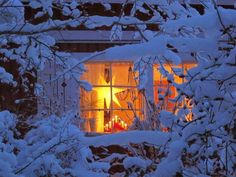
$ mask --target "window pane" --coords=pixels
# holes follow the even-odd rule
[[[110,81],[110,64],[102,63],[89,63],[84,65],[87,71],[86,71],[81,78],[83,80],[85,80],[89,82],[93,85],[109,85]]]
[[[154,102],[157,104],[161,104],[162,108],[162,109],[171,110],[174,108],[175,104],[176,103],[171,102],[170,99],[174,99],[177,94],[175,87],[172,86],[167,80],[167,78],[162,75],[161,76],[161,72],[165,74],[165,72],[168,72],[169,74],[173,74],[174,81],[178,83],[182,83],[182,78],[178,77],[175,73],[180,72],[182,68],[182,65],[176,66],[162,65],[164,66],[154,65],[154,73],[153,71],[154,77],[153,83],[154,85]]]
[[[82,89],[81,88],[80,99],[80,107],[82,110],[95,109],[107,109],[110,107],[111,101],[110,87],[93,87],[93,90],[88,92]]]
[[[175,103],[170,100],[173,99],[177,96],[177,92],[174,86],[170,85],[167,81],[162,81],[162,83],[160,83],[156,82],[154,88],[154,100],[156,104],[158,104],[160,103],[162,107],[162,109],[166,109],[167,110],[172,111],[175,106]]]
[[[81,111],[81,115],[84,119],[83,125],[82,127],[84,131],[91,132],[104,132],[104,128],[105,122],[109,121],[110,119],[111,112],[108,110],[92,111],[93,110],[89,111]]]
[[[170,101],[172,99],[176,97],[178,93],[177,92],[175,87],[170,83],[168,83],[167,78],[164,78],[161,74],[160,70],[162,70],[162,72],[165,72],[165,70],[171,74],[173,74],[174,80],[175,82],[180,84],[184,82],[185,79],[178,76],[181,72],[183,76],[185,74],[186,74],[188,70],[197,65],[192,63],[193,64],[182,64],[177,66],[173,65],[172,66],[168,65],[158,66],[160,65],[154,65],[154,82],[153,80],[154,88],[154,100],[156,104],[160,104],[159,103],[162,105],[162,109],[170,110],[171,111],[175,107],[175,103]]]
[[[134,116],[134,112],[130,110],[131,111],[125,110],[126,111],[118,110],[114,110],[113,113],[113,117],[114,119],[117,115],[118,118],[121,118],[119,119],[125,123],[123,124],[127,124],[127,127],[131,126],[132,122],[133,124]],[[141,115],[140,111],[136,111],[136,115],[138,116]]]
[[[113,94],[113,109],[141,109],[142,105],[141,105],[142,103],[141,96],[138,91],[137,88],[132,88],[118,87],[114,87],[112,88]],[[132,105],[132,107],[129,106]]]
[[[182,65],[171,65],[173,66],[167,65],[161,65],[163,66],[158,65],[154,65],[153,68],[154,82],[154,86],[156,81],[157,81],[161,83],[162,81],[166,82],[167,80],[167,78],[160,74],[162,73],[164,74],[168,72],[168,73],[173,75],[174,81],[177,83],[182,83],[183,81],[183,79],[177,75],[181,75],[179,74],[182,73]]]
[[[81,89],[80,100],[81,115],[85,120],[83,126],[85,131],[100,132],[104,131],[109,132],[108,128],[112,126],[112,118],[119,116],[122,118],[123,124],[126,122],[127,126],[131,124],[135,114],[141,118],[143,118],[140,110],[142,109],[142,98],[138,91],[136,87],[137,86],[136,82],[134,78],[138,76],[138,74],[133,72],[133,64],[128,62],[124,63],[90,63],[86,64],[87,72],[83,75],[81,79],[87,80],[93,85],[93,89],[91,92],[87,92]],[[121,127],[117,124],[117,130],[111,130],[114,131],[122,131]]]
[[[137,73],[134,73],[133,70],[133,64],[131,63],[113,63],[112,66],[112,85],[121,86],[137,86],[136,82],[134,78],[137,77]]]

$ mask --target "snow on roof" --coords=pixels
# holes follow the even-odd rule
[[[100,41],[111,42],[110,39],[110,37],[111,31],[105,30],[100,31],[82,30],[64,30],[60,31],[52,31],[48,33],[53,36],[58,42],[64,42],[71,41],[69,42],[75,41],[73,42],[90,41],[90,42],[93,41],[93,42]],[[123,31],[122,39],[118,41],[134,41],[135,31]]]
[[[90,62],[133,62],[139,59],[141,57],[124,57],[126,56],[119,57],[119,55],[116,56],[118,57],[110,57],[107,55],[103,53],[99,55],[90,60],[87,61]],[[181,53],[179,54],[178,54],[181,59],[182,63],[191,63],[195,62],[194,58],[188,54],[186,53]],[[92,53],[79,53],[73,52],[75,53],[71,53],[71,54],[74,58],[79,59],[79,60],[89,56]]]

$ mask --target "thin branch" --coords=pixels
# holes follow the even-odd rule
[[[21,168],[15,171],[15,174],[19,174],[20,173],[30,166],[32,163],[43,155],[45,154],[57,146],[63,143],[66,143],[67,141],[71,141],[71,139],[66,139],[62,141],[60,141],[57,143],[53,145],[44,151],[39,154],[35,157],[34,157],[32,161],[31,161],[27,164]]]

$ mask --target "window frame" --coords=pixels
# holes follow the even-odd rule
[[[86,64],[95,64],[93,65],[100,64],[109,65],[109,71],[110,69],[109,78],[109,82],[107,85],[101,84],[95,84],[91,83],[91,84],[93,87],[94,88],[102,88],[107,87],[105,88],[110,88],[110,96],[111,102],[109,107],[107,108],[86,108],[80,107],[80,112],[81,114],[82,115],[87,112],[97,112],[102,111],[104,112],[109,111],[110,113],[110,121],[114,116],[114,112],[119,111],[128,111],[133,112],[137,115],[141,117],[143,117],[143,108],[144,108],[143,104],[143,100],[142,96],[138,91],[138,84],[136,81],[136,85],[129,85],[117,84],[113,84],[113,65],[121,63],[126,63],[133,67],[134,67],[134,63],[131,61],[125,61],[118,62],[120,61],[106,62],[102,61],[96,62],[89,62],[85,63],[85,66],[86,68]],[[114,108],[115,106],[114,107],[113,90],[115,88],[134,89],[136,89],[137,95],[139,102],[138,108],[121,108],[123,107],[118,108]],[[130,119],[130,116],[129,118],[127,113],[127,118]],[[80,102],[80,106],[84,103],[82,103]],[[104,124],[105,126],[105,122],[104,120]]]

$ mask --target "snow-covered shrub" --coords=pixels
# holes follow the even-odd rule
[[[25,135],[24,139],[20,139],[16,138],[19,134],[16,130],[17,119],[15,115],[7,111],[0,112],[0,176],[18,177],[22,176],[26,177],[49,176],[69,176],[77,170],[78,166],[86,172],[86,167],[82,168],[81,162],[82,158],[81,151],[81,142],[83,139],[83,135],[76,124],[79,123],[76,116],[77,115],[71,112],[62,117],[52,116],[38,120],[33,124],[33,128]]]
[[[173,130],[181,133],[181,140],[186,143],[183,146],[181,158],[185,168],[190,171],[195,170],[211,176],[219,175],[223,176],[224,175],[235,176],[236,159],[233,155],[236,149],[235,142],[235,135],[236,109],[236,98],[235,94],[236,88],[234,84],[236,80],[236,69],[235,65],[236,53],[235,48],[227,52],[221,52],[221,57],[207,59],[199,62],[199,65],[195,68],[189,71],[188,76],[189,82],[186,83],[179,87],[180,93],[186,97],[190,98],[194,105],[192,109],[187,111],[192,112],[192,120],[188,122],[179,122]]]
[[[15,126],[17,121],[16,116],[7,111],[4,111],[0,112],[0,176],[15,177],[19,177],[22,175],[16,175],[14,172],[17,166],[17,154],[20,153],[20,150],[23,149],[25,144],[23,140],[16,140],[15,137],[18,133]]]
[[[80,151],[79,149],[81,140],[83,135],[79,129],[75,124],[76,118],[75,114],[71,112],[62,117],[58,117],[54,115],[40,120],[33,124],[35,128],[34,128],[27,133],[24,139],[27,143],[27,147],[18,156],[18,163],[21,164],[18,168],[18,172],[27,176],[65,176],[70,174],[70,170],[80,157]]]

